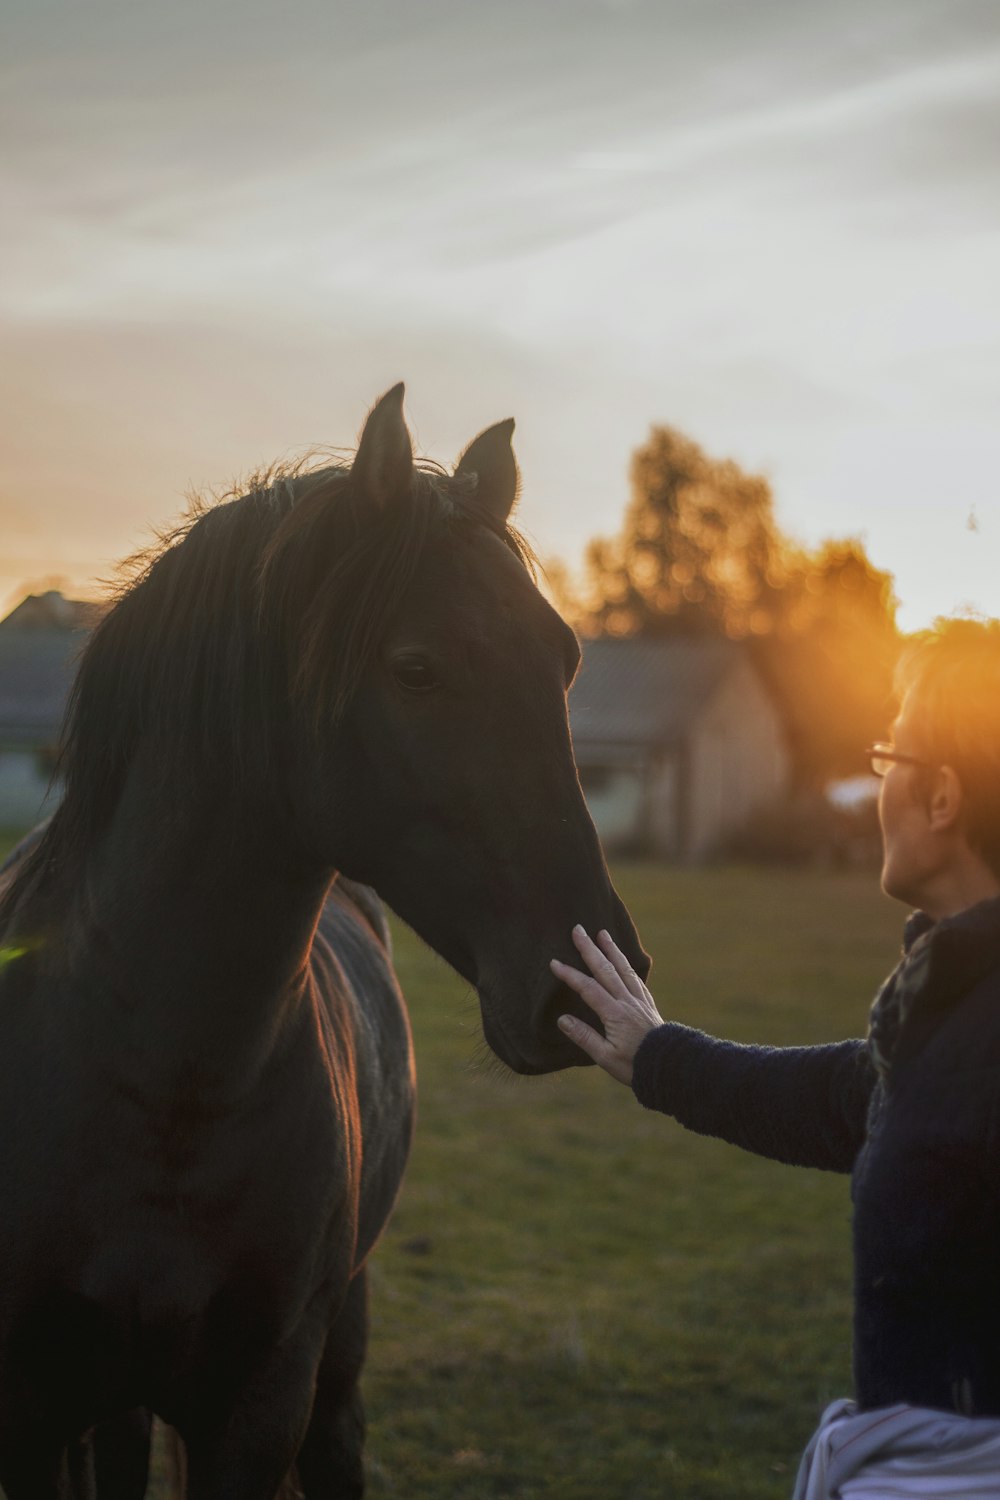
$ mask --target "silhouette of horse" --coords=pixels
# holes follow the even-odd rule
[[[409,1031],[377,892],[478,991],[486,1041],[513,1071],[540,1074],[584,1061],[555,1025],[556,1014],[579,1003],[550,978],[549,956],[570,958],[571,923],[606,926],[645,974],[635,930],[612,887],[575,773],[564,698],[579,657],[575,638],[533,585],[526,548],[507,522],[518,483],[508,421],[486,431],[465,451],[454,474],[413,461],[398,385],[371,410],[353,464],[264,479],[242,497],[204,509],[163,543],[94,631],[78,671],[64,742],[65,797],[48,826],[14,860],[0,910],[0,1480],[9,1500],[92,1494],[134,1500],[145,1492],[150,1412],[172,1425],[183,1439],[191,1500],[271,1500],[288,1483],[310,1500],[361,1495],[363,1419],[357,1389],[366,1336],[365,1264],[396,1197],[410,1140],[414,1084]]]

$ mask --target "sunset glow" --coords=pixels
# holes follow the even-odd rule
[[[399,378],[407,381],[407,412],[421,449],[448,461],[472,432],[513,414],[525,484],[519,521],[542,556],[577,565],[589,538],[616,532],[628,497],[628,460],[654,423],[670,423],[714,453],[771,478],[781,527],[811,549],[828,537],[861,536],[874,565],[894,575],[904,629],[966,606],[999,615],[1000,203],[994,181],[1000,90],[1000,15],[976,0],[845,0],[845,4],[598,0],[497,6],[381,0],[349,11],[308,0],[290,14],[261,3],[79,8],[60,1],[21,9],[7,30],[3,75],[9,145],[2,170],[7,224],[0,282],[0,378],[7,423],[0,476],[0,606],[55,580],[75,595],[93,594],[116,562],[181,512],[186,489],[210,487],[314,444],[352,444],[368,405]]]

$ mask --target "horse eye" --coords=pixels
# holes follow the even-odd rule
[[[398,685],[409,692],[426,692],[438,686],[438,679],[433,669],[426,661],[416,657],[402,659],[394,663],[392,667],[393,676]]]

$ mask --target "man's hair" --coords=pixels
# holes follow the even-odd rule
[[[964,835],[970,845],[1000,877],[1000,619],[941,618],[932,627],[912,637],[897,666],[896,685],[899,695],[910,694],[909,714],[921,755],[935,766],[950,765],[961,781],[965,805]]]

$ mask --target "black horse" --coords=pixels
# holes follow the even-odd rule
[[[452,474],[413,460],[398,386],[372,409],[352,465],[264,479],[243,496],[204,510],[162,543],[95,630],[80,664],[64,741],[65,797],[48,826],[11,866],[0,906],[0,1480],[9,1500],[92,1494],[134,1500],[145,1492],[149,1412],[171,1424],[184,1440],[191,1500],[272,1500],[287,1482],[310,1500],[361,1495],[363,1423],[357,1388],[366,1335],[364,1266],[397,1194],[411,1134],[413,1073],[408,1023],[391,964],[388,930],[371,886],[478,990],[486,1040],[512,1070],[539,1074],[583,1061],[554,1023],[576,1000],[553,985],[547,960],[567,951],[572,922],[608,927],[642,973],[648,966],[609,877],[575,774],[564,697],[579,658],[575,638],[533,585],[526,548],[507,523],[518,481],[507,421],[476,438]]]

